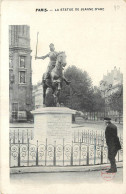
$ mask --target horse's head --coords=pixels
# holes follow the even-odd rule
[[[62,52],[58,55],[57,60],[57,66],[59,64],[64,68],[65,67],[67,63],[66,62],[66,56],[65,52]]]

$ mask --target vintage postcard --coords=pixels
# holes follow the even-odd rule
[[[3,1],[1,4],[1,63],[0,70],[1,114],[0,119],[1,123],[0,127],[1,131],[1,157],[0,161],[1,163],[0,192],[4,194],[30,194],[34,193],[39,194],[78,194],[87,193],[91,194],[98,193],[104,194],[109,193],[114,194],[118,193],[125,194],[126,173],[125,166],[125,90],[123,86],[125,82],[126,42],[126,1],[122,0],[101,1],[38,1],[34,2],[30,1]]]

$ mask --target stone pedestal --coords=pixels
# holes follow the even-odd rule
[[[68,108],[62,107],[47,107],[43,108],[37,109],[31,112],[34,116],[34,140],[38,140],[40,142],[45,142],[47,137],[48,141],[49,142],[54,143],[54,141],[58,142],[59,143],[64,140],[68,142],[71,142],[72,140],[72,126],[71,128],[72,122],[72,114],[75,114],[75,111]]]

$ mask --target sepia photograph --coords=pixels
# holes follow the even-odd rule
[[[126,6],[125,1],[119,1],[117,2],[113,0],[109,3],[104,1],[101,3],[97,1],[82,1],[64,2],[38,1],[35,3],[31,1],[27,1],[25,5],[20,1],[16,1],[11,4],[6,1],[2,4],[2,28],[1,32],[2,36],[1,79],[1,111],[1,188],[1,192],[10,194],[31,193],[41,194],[49,193],[62,194],[73,193],[80,194],[85,192],[90,194],[99,193],[112,193],[125,193],[124,186],[125,182],[124,161],[124,144],[125,132],[123,132],[125,124],[124,116],[125,108],[123,85],[125,78],[125,72],[126,26],[124,22],[126,18],[125,10]],[[93,184],[95,189],[89,189]],[[5,14],[8,9],[8,15]]]

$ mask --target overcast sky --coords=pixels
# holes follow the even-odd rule
[[[115,66],[123,71],[124,61],[124,37],[125,36],[124,32],[124,25],[122,25],[122,18],[117,14],[111,15],[108,10],[108,13],[104,12],[86,13],[81,12],[77,13],[73,12],[57,13],[48,12],[45,18],[38,23],[30,26],[31,34],[31,45],[33,60],[32,59],[33,79],[33,83],[35,83],[39,80],[41,80],[42,75],[46,70],[47,66],[49,62],[49,57],[44,60],[34,60],[35,52],[36,47],[35,47],[37,36],[37,32],[39,32],[38,41],[38,56],[46,55],[49,51],[49,44],[54,43],[56,51],[65,51],[67,56],[67,66],[71,65],[75,65],[83,70],[87,71],[92,80],[94,85],[98,85],[103,76],[107,71],[111,71]]]
[[[96,1],[80,1],[76,1],[68,2],[64,1],[56,3],[57,2],[48,2],[42,1],[30,2],[30,5],[27,1],[24,7],[24,2],[16,3],[12,7],[12,4],[8,2],[7,4],[8,8],[8,14],[3,13],[5,19],[4,23],[14,25],[25,25],[25,24],[30,26],[30,33],[32,54],[32,66],[33,84],[37,83],[41,79],[42,75],[46,70],[47,66],[49,62],[49,57],[44,60],[35,60],[37,32],[39,32],[38,43],[38,56],[46,55],[49,51],[49,44],[54,42],[56,51],[65,51],[67,56],[67,64],[66,69],[70,65],[75,65],[83,70],[87,71],[92,80],[94,85],[98,85],[104,74],[106,74],[108,69],[109,72],[115,67],[120,68],[123,73],[126,59],[126,53],[125,55],[126,47],[126,17],[125,10],[122,5],[115,7],[117,2],[113,0],[112,2],[108,2],[104,3]],[[74,8],[78,7],[79,9],[84,8],[104,8],[104,11],[62,11],[56,12],[54,8],[68,8]],[[54,11],[42,12],[35,12],[36,8],[44,8],[51,9]]]

